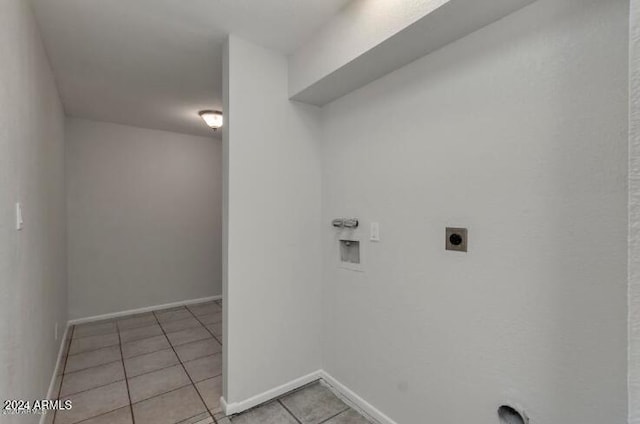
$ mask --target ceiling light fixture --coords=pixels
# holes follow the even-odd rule
[[[215,131],[223,125],[223,116],[222,112],[218,111],[209,110],[199,111],[199,116],[204,120],[207,125]]]

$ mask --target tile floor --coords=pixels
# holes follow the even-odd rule
[[[321,382],[316,382],[288,394],[280,398],[238,415],[229,417],[217,416],[217,423],[222,424],[373,424],[337,397]]]
[[[220,301],[216,301],[80,325],[70,328],[56,385],[59,399],[73,401],[73,409],[48,413],[45,422],[59,424],[214,424],[365,424],[369,422],[339,399],[321,383],[315,383],[286,395],[279,399],[233,417],[224,417],[219,402],[222,389],[222,309]]]

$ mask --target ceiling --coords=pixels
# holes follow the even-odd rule
[[[350,0],[32,0],[42,35],[54,72],[67,115],[77,117],[196,135],[211,136],[212,132],[200,119],[196,112],[205,109],[222,109],[222,47],[227,34],[231,33],[289,55],[341,9]]]

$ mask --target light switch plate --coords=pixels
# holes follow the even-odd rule
[[[22,213],[22,207],[20,203],[18,203],[20,202],[16,203],[16,230],[21,231],[19,230],[23,230],[24,224]]]
[[[377,242],[381,241],[380,240],[379,223],[373,221],[370,225],[370,241]]]

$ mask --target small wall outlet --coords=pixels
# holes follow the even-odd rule
[[[56,322],[54,326],[54,340],[57,341],[58,339],[58,323]]]

